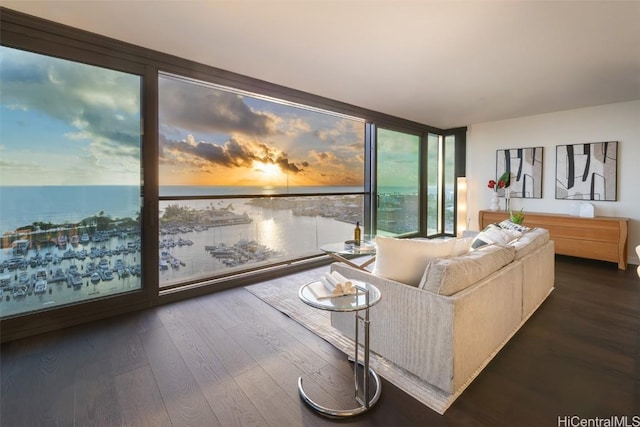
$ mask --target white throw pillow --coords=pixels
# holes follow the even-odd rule
[[[450,256],[456,244],[456,239],[439,240],[409,239],[401,239],[389,237],[376,236],[376,260],[373,273],[379,276],[413,286],[418,286],[428,262],[432,258]]]
[[[460,238],[456,239],[455,238],[456,242],[450,256],[454,257],[463,255],[469,252],[471,245],[473,241],[473,237],[469,237],[467,238]]]
[[[486,228],[479,233],[473,240],[471,246],[472,250],[480,248],[487,245],[505,245],[514,240],[522,236],[521,232],[510,230],[506,230],[495,224],[489,224]]]

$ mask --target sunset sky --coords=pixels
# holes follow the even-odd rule
[[[223,91],[200,83],[162,76],[160,80],[159,137],[161,185],[282,186],[361,186],[364,178],[364,122]],[[140,109],[141,77],[0,46],[0,185],[138,185],[140,181]]]
[[[326,185],[331,186],[359,186],[363,184],[364,170],[364,122],[322,113],[284,104],[229,92],[208,86],[163,75],[160,80],[160,185],[191,185],[304,186]]]

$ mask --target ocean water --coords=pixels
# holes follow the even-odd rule
[[[51,222],[60,224],[73,223],[102,212],[114,218],[136,218],[140,211],[142,200],[141,195],[142,189],[138,186],[0,186],[0,234],[13,231],[20,227],[30,225],[37,221]],[[209,195],[224,196],[238,195],[242,196],[278,194],[279,195],[309,193],[324,194],[335,193],[340,194],[362,192],[362,187],[273,187],[203,186],[162,186],[159,191],[161,197],[203,196]],[[415,194],[415,188],[393,187],[383,187],[379,189],[379,194]]]
[[[136,218],[140,211],[141,202],[140,187],[136,186],[0,186],[0,233],[9,232],[38,221],[49,222],[56,224],[73,223],[102,212],[114,218]]]
[[[76,222],[101,212],[114,218],[137,217],[140,211],[141,201],[141,188],[137,186],[0,186],[0,233],[9,232],[21,227],[40,221],[63,224]],[[362,191],[361,187],[288,187],[186,186],[164,186],[159,189],[161,197],[203,196],[210,195],[222,196],[233,195],[257,195],[307,193],[325,194],[330,193],[349,193]]]

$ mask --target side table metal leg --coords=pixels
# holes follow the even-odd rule
[[[303,388],[302,377],[299,377],[298,384],[299,393],[302,399],[317,412],[328,417],[335,418],[339,418],[355,416],[367,411],[378,402],[381,392],[381,383],[378,375],[369,365],[370,358],[369,343],[369,314],[368,307],[365,311],[365,318],[360,317],[358,312],[355,313],[355,351],[353,360],[354,364],[354,378],[355,400],[361,405],[353,409],[341,410],[331,409],[318,404],[308,397]],[[359,361],[359,321],[363,321],[364,325],[364,336],[363,361]],[[360,387],[358,379],[358,367],[363,366],[363,382],[362,396],[360,396]],[[372,377],[375,385],[375,393],[369,400],[370,380]]]
[[[381,394],[381,384],[379,376],[371,368],[368,373],[373,379],[376,389],[375,393],[367,403],[352,409],[340,410],[327,408],[315,402],[309,398],[303,388],[303,381],[302,377],[299,377],[298,382],[298,389],[302,400],[317,412],[330,418],[341,418],[352,417],[363,413],[367,411],[376,404]]]

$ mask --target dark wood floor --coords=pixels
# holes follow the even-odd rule
[[[370,426],[558,426],[558,416],[604,417],[640,414],[640,281],[633,267],[623,273],[613,264],[559,257],[556,261],[556,290],[442,417],[384,381],[381,399],[370,412],[347,421],[334,421],[315,415],[300,401],[296,386],[297,378],[303,375],[310,394],[328,405],[347,406],[350,399],[351,369],[341,352],[241,288],[225,291],[117,318],[4,344],[1,353],[1,390],[0,425],[5,426],[313,426],[337,423]],[[299,285],[305,277],[288,276],[293,286]]]

